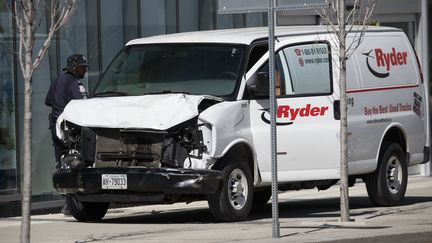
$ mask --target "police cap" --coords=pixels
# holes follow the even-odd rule
[[[85,55],[79,54],[73,54],[67,58],[67,66],[62,70],[67,70],[72,69],[78,66],[83,66],[88,67],[88,64],[84,56]]]

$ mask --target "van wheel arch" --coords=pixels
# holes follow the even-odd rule
[[[394,143],[398,144],[406,154],[407,148],[407,143],[406,134],[405,130],[401,127],[397,126],[393,126],[389,128],[388,128],[383,137],[381,141],[379,149],[377,155],[377,160],[379,157],[384,151],[389,144]]]
[[[227,167],[227,160],[222,159],[227,156],[241,156],[247,164],[251,172],[252,176],[252,178],[255,178],[255,162],[252,150],[252,148],[248,145],[244,143],[238,143],[233,146],[225,153],[223,157],[216,162],[212,167],[212,169],[217,170],[222,170],[226,165]]]

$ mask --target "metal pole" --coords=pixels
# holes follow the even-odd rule
[[[276,120],[276,111],[277,103],[275,97],[276,97],[275,80],[274,74],[275,68],[275,64],[274,27],[274,19],[275,9],[274,0],[269,0],[268,17],[268,23],[269,37],[268,41],[269,49],[269,74],[270,88],[269,86],[270,94],[270,112],[271,120],[270,118],[271,136],[271,158],[272,166],[271,164],[272,181],[271,185],[272,189],[272,238],[280,238],[279,216],[278,209],[278,202],[277,169],[277,143]]]
[[[421,46],[420,44],[421,52],[421,59],[423,75],[425,84],[426,91],[425,103],[430,104],[429,98],[430,99],[428,91],[429,83],[429,57],[428,46],[429,42],[428,37],[428,5],[427,0],[422,0],[421,3]],[[429,162],[423,165],[420,165],[420,174],[423,176],[431,176],[431,172],[432,164],[429,159]],[[426,111],[425,117],[427,121],[428,127],[427,132],[430,137],[430,113]],[[430,143],[430,139],[426,142],[429,144]]]

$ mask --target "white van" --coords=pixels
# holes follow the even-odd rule
[[[65,193],[72,214],[78,221],[101,220],[111,203],[173,203],[207,199],[212,213],[216,219],[227,221],[244,220],[248,215],[253,205],[266,204],[270,197],[271,168],[268,81],[268,62],[267,27],[174,34],[131,40],[109,66],[94,91],[94,98],[70,102],[56,123],[62,131],[58,134],[66,143],[62,167],[53,176],[54,186],[58,192]],[[407,185],[407,167],[429,161],[430,152],[428,132],[428,92],[411,44],[401,29],[372,27],[367,30],[364,40],[348,61],[347,70],[349,160],[349,178],[352,185],[358,177],[365,181],[370,200],[376,205],[385,206],[397,204],[403,199]],[[310,188],[326,189],[338,182],[340,169],[338,57],[333,35],[323,25],[276,28],[277,131],[278,177],[280,190],[288,190]],[[355,33],[348,34],[349,42]]]

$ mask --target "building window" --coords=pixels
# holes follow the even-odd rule
[[[8,6],[11,6],[11,1],[2,1],[0,4],[0,64],[1,67],[0,72],[0,194],[7,194],[11,192],[15,192],[17,188],[17,171],[16,148],[15,117],[15,94],[13,65],[14,61],[13,52],[13,42],[12,19],[11,13],[8,9]]]
[[[102,71],[104,71],[120,49],[122,49],[124,45],[124,32],[123,13],[122,9],[123,9],[122,1],[112,0],[105,0],[101,2],[100,6],[101,20],[100,26],[101,34],[101,57]],[[113,11],[113,9],[117,10],[119,11]]]
[[[154,36],[152,35],[166,34],[166,26],[165,28],[166,22],[165,5],[165,1],[144,0],[140,0],[140,5],[141,33],[141,37]]]
[[[69,56],[76,53],[81,54],[88,58],[87,48],[86,44],[88,43],[87,37],[86,26],[87,21],[86,10],[86,5],[82,1],[78,6],[78,8],[72,17],[61,30],[59,37],[58,44],[60,48],[59,55],[60,59],[57,67],[53,64],[57,62],[53,60],[50,63],[50,69],[56,68],[57,74],[51,78],[56,79],[61,70],[66,66],[66,61]],[[88,77],[95,74],[93,73],[89,73],[81,80],[87,88],[88,86]],[[51,47],[50,52],[51,54],[51,49],[55,49]],[[48,59],[48,56],[44,57]],[[53,43],[51,46],[54,47]]]

